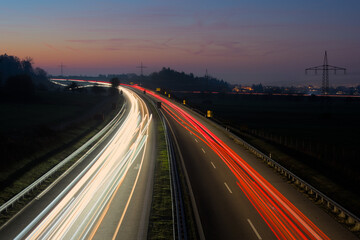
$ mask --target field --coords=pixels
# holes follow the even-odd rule
[[[12,196],[31,183],[72,152],[98,131],[114,114],[122,104],[122,97],[64,92],[38,92],[36,100],[28,103],[20,103],[0,102],[0,152],[1,156],[0,169],[0,203],[4,202]]]
[[[358,173],[360,166],[360,158],[358,148],[360,144],[360,98],[347,98],[304,96],[287,96],[224,94],[184,93],[172,93],[181,101],[186,98],[187,104],[204,114],[208,110],[213,111],[213,118],[269,155],[286,167],[333,198],[344,204],[358,214],[360,213],[359,199],[360,193],[360,177]]]

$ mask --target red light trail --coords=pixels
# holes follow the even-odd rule
[[[138,86],[131,86],[147,93],[162,102],[163,109],[179,124],[196,136],[214,151],[224,162],[238,180],[237,184],[242,191],[278,239],[330,239],[320,229],[273,186],[256,171],[220,139],[208,129],[188,113],[176,105],[165,98],[158,95],[153,92]]]

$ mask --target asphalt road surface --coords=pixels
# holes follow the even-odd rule
[[[148,91],[147,95],[152,95],[155,100],[162,102],[162,110],[168,121],[183,162],[187,173],[195,200],[202,231],[200,235],[207,239],[335,239],[358,239],[354,235],[288,183],[284,181],[282,177],[243,147],[235,143],[226,130],[185,107],[168,99]]]
[[[156,131],[150,110],[142,99],[131,91],[123,89],[126,100],[126,112],[111,135],[100,144],[98,148],[89,155],[68,174],[47,191],[36,198],[19,213],[0,229],[0,239],[142,239],[146,238],[152,192],[152,180],[155,155]]]

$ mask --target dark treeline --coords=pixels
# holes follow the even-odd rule
[[[26,99],[27,100],[33,97],[36,89],[48,89],[51,85],[48,79],[47,72],[40,68],[32,68],[33,60],[29,57],[22,60],[15,56],[10,56],[6,54],[0,56],[0,95],[2,99],[13,99],[22,100]]]
[[[219,92],[224,92],[232,90],[230,86],[227,82],[217,79],[210,76],[198,77],[193,74],[194,73],[187,74],[183,72],[179,72],[169,68],[163,68],[161,71],[153,73],[147,76],[139,76],[135,74],[108,75],[107,79],[111,78],[116,77],[123,83],[130,84],[130,83],[139,84],[147,88],[155,90],[157,88],[166,89],[172,91],[196,91]],[[102,77],[106,78],[105,76]]]
[[[230,90],[229,84],[223,81],[209,76],[201,77],[195,77],[192,73],[188,74],[178,72],[169,68],[164,68],[159,72],[154,72],[148,77],[148,81],[144,81],[143,85],[146,87],[153,88],[160,87],[165,89],[169,89],[173,91],[218,91],[216,92],[222,91],[226,91]]]
[[[26,186],[27,182],[31,183],[31,179],[36,179],[46,172],[65,156],[76,150],[76,146],[82,144],[93,134],[100,130],[120,109],[123,103],[123,98],[118,94],[117,87],[120,81],[114,77],[111,81],[112,88],[105,87],[99,84],[85,83],[73,81],[61,82],[57,84],[50,81],[45,71],[39,68],[34,68],[30,57],[22,60],[14,56],[5,55],[0,55],[0,169],[0,202],[9,199],[20,189]],[[13,183],[21,181],[21,185]]]

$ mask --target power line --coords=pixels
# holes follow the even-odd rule
[[[63,76],[63,71],[66,66],[61,63],[62,64],[57,67],[60,67],[61,72],[61,76]]]
[[[317,71],[322,71],[322,94],[326,95],[329,94],[329,71],[334,71],[335,76],[336,75],[336,71],[343,71],[345,75],[346,73],[346,68],[339,67],[328,65],[327,52],[326,50],[325,52],[323,64],[324,65],[309,68],[305,69],[305,73],[307,74],[307,71],[315,71],[315,74],[317,74]]]
[[[141,76],[143,76],[143,69],[148,67],[144,66],[142,62],[141,61],[141,65],[136,67],[136,68],[140,68],[141,72]]]
[[[209,77],[208,70],[206,67],[205,76],[206,86],[206,90],[210,91],[209,90]]]

